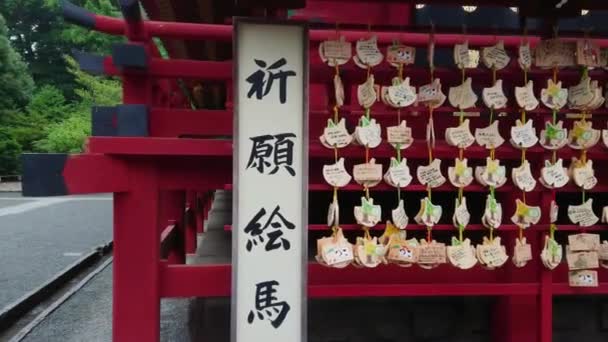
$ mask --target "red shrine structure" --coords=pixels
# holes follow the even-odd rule
[[[317,142],[334,104],[332,85],[333,69],[322,62],[317,53],[319,42],[335,38],[337,29],[349,42],[366,37],[373,31],[382,50],[396,39],[419,50],[416,64],[403,70],[416,86],[428,83],[429,73],[424,56],[429,40],[435,39],[438,61],[434,73],[446,88],[460,83],[460,70],[440,61],[450,55],[452,47],[467,39],[471,47],[480,48],[503,40],[507,51],[515,51],[524,37],[521,22],[526,14],[534,22],[525,37],[533,45],[553,33],[552,27],[563,16],[572,16],[584,8],[592,11],[608,9],[608,1],[569,1],[562,10],[548,10],[551,1],[483,0],[446,0],[434,1],[292,0],[275,1],[141,0],[120,0],[123,19],[99,15],[63,1],[65,20],[97,32],[125,37],[125,42],[116,45],[109,57],[74,52],[83,70],[121,78],[123,87],[123,105],[92,108],[92,133],[82,154],[24,155],[24,195],[37,196],[100,193],[114,193],[113,341],[159,341],[160,298],[231,296],[231,264],[185,264],[186,256],[197,250],[197,233],[202,233],[215,189],[231,190],[233,143],[232,16],[250,16],[308,21],[310,29],[309,142],[310,242],[326,234],[327,226],[323,222],[332,188],[324,183],[320,171],[325,161],[333,159],[333,152]],[[409,297],[489,297],[493,301],[489,315],[492,342],[547,342],[563,340],[554,338],[554,301],[566,296],[591,297],[608,294],[608,271],[601,269],[598,288],[570,288],[564,263],[552,271],[545,268],[537,257],[549,228],[548,215],[543,215],[541,222],[524,232],[534,251],[534,260],[524,268],[515,268],[511,263],[492,271],[477,267],[467,271],[444,265],[429,271],[418,267],[402,268],[392,265],[369,269],[324,267],[311,260],[308,267],[308,294],[310,298]],[[416,140],[404,155],[416,165],[427,159],[425,128],[427,107],[413,107],[402,110]],[[356,103],[356,86],[365,80],[365,72],[350,63],[340,68],[347,95],[341,113],[354,125],[361,112]],[[458,150],[442,141],[444,130],[457,124],[454,108],[445,105],[435,110],[435,126],[439,136],[434,153],[437,158],[453,159]],[[578,188],[569,185],[557,192],[538,187],[527,195],[527,201],[547,211],[552,200],[564,201],[581,196]],[[599,145],[587,152],[598,171],[599,185],[587,194],[603,204],[608,187],[608,175],[600,171],[608,165],[608,152]],[[590,307],[597,331],[586,340],[593,341],[608,329],[608,303]],[[510,183],[496,190],[506,216],[511,214],[520,192]],[[487,190],[475,183],[466,188],[473,217],[479,217]],[[498,73],[510,89],[523,83],[521,69],[511,65]],[[520,151],[506,144],[496,150],[496,156],[511,167],[518,165]],[[448,184],[434,190],[434,198],[446,208],[452,207],[456,190]],[[536,173],[550,154],[538,147],[528,149],[528,158]],[[515,225],[505,223],[497,232],[510,250],[518,229]],[[378,84],[389,84],[396,71],[382,64],[373,70]],[[500,120],[503,137],[518,116],[518,109],[509,106]],[[455,228],[447,221],[434,226],[435,239],[448,241]],[[383,127],[393,120],[394,112],[379,103],[373,113]],[[481,67],[466,72],[480,84],[490,85],[492,72]],[[426,187],[414,183],[404,190],[414,204],[425,194]],[[528,77],[540,85],[552,76],[552,70],[531,69]],[[562,220],[556,237],[562,241],[580,228]],[[528,114],[539,128],[552,113],[540,107]],[[465,231],[472,240],[480,240],[486,229],[476,220]],[[486,160],[487,150],[474,145],[465,152],[470,160]],[[349,185],[341,190],[346,201],[356,202],[362,188]],[[605,128],[608,111],[602,108],[591,115],[595,127]],[[571,85],[580,77],[578,70],[560,70],[559,79]],[[354,146],[340,151],[346,159],[362,160],[362,152]],[[475,108],[481,117],[471,119],[473,128],[486,126],[487,109]],[[382,145],[373,151],[377,159],[388,159],[394,151]],[[608,80],[608,71],[592,70],[589,75],[603,84]],[[572,27],[560,31],[560,36],[576,38],[584,33]],[[341,225],[352,237],[361,233],[352,221]],[[410,223],[408,234],[424,236],[426,228]],[[379,199],[394,189],[384,184],[373,189]],[[158,37],[170,56],[163,59],[153,39]],[[462,5],[478,5],[479,14],[462,12]],[[558,155],[567,160],[576,152],[566,148]],[[586,231],[606,231],[606,225],[596,225]],[[596,39],[600,47],[608,47],[608,39]],[[468,21],[465,35],[458,20]],[[572,312],[572,321],[583,315],[579,312]],[[519,7],[518,14],[507,7]]]

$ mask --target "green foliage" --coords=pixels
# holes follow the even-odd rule
[[[0,14],[0,111],[5,111],[12,108],[26,104],[30,97],[34,87],[33,81],[27,71],[27,67],[19,55],[12,47],[7,36],[8,32],[4,19]]]
[[[105,54],[109,53],[113,44],[122,40],[122,38],[101,33],[74,25],[65,25],[61,35],[63,40],[70,43],[74,47],[90,52]],[[79,5],[89,10],[94,13],[116,17],[122,16],[119,10],[110,0],[87,0],[85,1],[78,1]],[[50,3],[57,0],[47,0]]]
[[[73,153],[82,151],[85,138],[91,134],[90,112],[93,105],[104,105],[108,106],[115,105],[121,102],[122,91],[119,81],[112,79],[104,78],[87,74],[79,69],[77,63],[73,58],[66,56],[66,62],[68,66],[68,72],[73,76],[76,83],[75,92],[80,100],[72,103],[68,108],[66,119],[60,122],[55,122],[46,127],[45,132],[45,136],[34,144],[35,149],[44,152],[58,152]]]
[[[68,118],[62,122],[51,124],[47,129],[47,134],[45,138],[35,143],[35,149],[46,152],[53,152],[74,153],[81,152],[86,138],[91,134],[90,114],[83,115],[79,112],[75,112]]]
[[[49,85],[45,85],[35,91],[29,104],[22,110],[13,110],[7,111],[0,121],[0,125],[7,127],[10,131],[13,137],[20,145],[23,151],[29,152],[35,150],[34,145],[35,141],[42,139],[46,136],[45,128],[48,124],[60,122],[69,115],[72,106],[68,104],[59,89]]]
[[[18,169],[18,163],[19,157],[22,151],[20,146],[18,142],[14,139],[8,130],[4,128],[0,128],[0,175],[10,175],[15,174]]]
[[[49,85],[45,85],[36,90],[30,102],[25,109],[30,117],[39,117],[51,122],[57,122],[65,118],[70,108],[62,92],[56,87]]]
[[[61,59],[61,55],[69,50],[69,44],[63,40],[61,35],[63,28],[61,14],[58,6],[51,7],[43,0],[1,0],[0,5],[0,11],[6,19],[12,44],[27,63],[30,72],[38,85],[47,84],[52,84],[58,87],[67,94],[71,92],[71,81],[63,71],[64,65]]]
[[[115,105],[121,102],[122,96],[122,90],[119,81],[113,79],[100,77],[91,75],[84,72],[79,69],[78,64],[72,57],[65,56],[68,71],[74,78],[76,85],[74,92],[78,97],[82,105],[89,107],[93,105]]]
[[[67,24],[62,19],[59,0],[0,0],[0,13],[4,15],[6,22],[0,14],[0,175],[18,173],[18,157],[21,151],[66,152],[81,152],[86,137],[90,134],[90,111],[92,105],[114,105],[121,102],[121,89],[119,81],[88,75],[80,70],[78,64],[72,57],[63,57],[73,49],[108,55],[112,44],[122,39]],[[85,7],[93,12],[113,16],[120,16],[114,0],[74,0],[75,4]]]
[[[78,27],[78,26],[63,22],[59,0],[0,0],[0,13],[4,15],[7,21],[12,44],[27,63],[30,72],[38,86],[48,84],[59,88],[68,99],[74,98],[73,89],[74,85],[72,76],[65,72],[66,64],[62,55],[69,53],[74,49],[105,54],[109,53],[111,45],[121,38],[114,37]],[[119,12],[113,0],[77,0],[73,1],[76,5],[83,6],[96,13],[116,16]]]

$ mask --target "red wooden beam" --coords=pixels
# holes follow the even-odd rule
[[[197,137],[201,138],[233,135],[233,110],[205,110],[175,109],[155,107],[150,111],[149,122],[149,132],[151,137]],[[309,111],[309,131],[311,140],[316,141],[326,124],[326,119],[332,115],[327,108],[322,108],[317,106]],[[395,119],[396,114],[394,109],[379,105],[372,108],[373,115],[381,125],[385,126]],[[410,125],[420,123],[425,117],[420,117],[428,110],[422,106],[404,108],[401,112],[403,119],[408,119]],[[340,115],[351,122],[355,122],[363,113],[359,108],[345,106],[340,109]],[[448,120],[457,120],[451,115],[458,110],[452,107],[444,106],[435,109],[434,113],[441,115],[449,114]],[[527,113],[529,115],[535,114],[540,119],[553,114],[548,110],[541,107]],[[608,114],[608,110],[602,109],[593,112],[592,120],[605,118]],[[604,154],[604,148],[599,146],[591,150],[591,154]],[[511,107],[501,111],[512,114],[518,114],[521,110]],[[485,113],[488,108],[470,108],[467,112]],[[505,149],[517,154],[510,146],[506,145],[498,149]],[[537,146],[530,151],[534,152],[542,152],[541,148]],[[440,124],[448,125],[448,121],[435,123],[441,128]],[[561,114],[566,114],[564,110]]]
[[[186,23],[176,22],[144,21],[144,26],[147,33],[153,37],[191,40],[232,41],[233,25]],[[396,32],[373,32],[377,35],[379,44],[389,44],[398,39],[409,45],[424,47],[428,45],[430,38],[430,33]],[[470,46],[487,46],[492,45],[499,40],[503,40],[506,46],[512,47],[520,45],[522,39],[521,35],[501,35],[489,34],[487,35],[466,35]],[[99,15],[94,15],[95,24],[94,29],[101,32],[116,35],[125,35],[125,20]],[[436,46],[446,46],[450,47],[463,41],[463,34],[456,34],[436,33],[435,38]],[[317,29],[309,31],[310,41],[317,42],[329,39],[335,39],[336,33],[334,29]],[[370,33],[366,30],[341,30],[340,34],[350,41],[367,38]],[[532,45],[536,45],[541,38],[537,36],[529,36],[528,39]],[[608,39],[594,39],[602,47],[608,47]]]
[[[177,78],[194,79],[217,80],[229,80],[232,76],[232,62],[203,61],[183,59],[172,59],[168,60],[154,57],[151,57],[147,69],[139,70],[130,69],[124,73],[131,75],[147,75],[159,78]],[[105,56],[103,62],[104,73],[111,76],[123,75],[123,71],[115,65],[111,56]]]
[[[150,136],[160,137],[205,136],[232,135],[233,131],[232,120],[232,111],[220,110],[194,110],[180,109],[154,108],[150,111],[149,122]]]
[[[80,155],[70,155],[66,163],[63,174],[67,189],[69,194],[80,194],[110,192],[121,192],[129,190],[129,171],[125,162],[111,157],[99,154],[84,154]]]
[[[130,172],[131,162],[136,162],[143,159],[138,156],[130,160],[116,158],[109,155],[95,154],[70,155],[63,172],[63,176],[67,189],[67,194],[80,194],[129,191],[137,175]],[[224,171],[231,168],[231,158],[223,158],[219,159],[212,157],[217,155],[212,148],[208,153],[209,158],[205,159],[198,158],[194,159],[186,157],[182,158],[170,158],[158,160],[148,160],[150,169],[155,169],[159,176],[158,187],[162,190],[178,190],[189,189],[207,191],[211,189],[220,189],[227,183],[231,182],[232,173]],[[110,141],[114,138],[98,138],[104,140]],[[130,155],[127,150],[125,155]]]
[[[310,183],[307,190],[311,191],[320,192],[333,190],[333,187],[325,183]],[[426,192],[428,191],[427,187],[421,184],[412,184],[402,189],[402,191],[415,192]],[[369,189],[372,193],[379,191],[395,191],[397,189],[383,182]],[[464,191],[469,192],[480,192],[485,193],[489,191],[487,187],[484,187],[478,184],[473,184],[466,186]],[[339,189],[343,191],[364,192],[362,186],[355,183],[351,183]],[[459,189],[447,183],[439,187],[433,189],[433,192],[454,192]],[[505,185],[495,190],[495,191],[501,193],[505,193],[513,191],[515,188],[511,185]],[[224,190],[233,191],[233,184],[226,184]]]
[[[113,155],[130,155],[169,156],[232,156],[232,140],[226,140],[187,139],[173,138],[156,138],[134,137],[90,137],[88,141],[88,148],[91,153],[99,153]]]
[[[587,287],[589,288],[572,287],[567,283],[554,283],[552,286],[553,293],[556,295],[577,295],[604,294],[608,294],[608,282],[599,283],[599,287]]]
[[[450,224],[438,224],[433,227],[433,231],[451,231],[456,232],[457,228]],[[325,224],[308,224],[308,230],[313,231],[326,231],[331,232],[331,229]],[[340,227],[346,231],[361,231],[361,226],[356,224],[341,224]],[[508,231],[515,231],[519,229],[518,226],[511,224],[506,224],[495,230],[495,232]],[[535,225],[526,231],[526,233],[530,232],[539,233],[545,233],[548,228],[541,225]],[[466,227],[466,231],[485,231],[488,229],[480,224],[471,224]],[[418,231],[427,230],[426,226],[415,224],[408,224],[407,229],[409,231]],[[384,225],[380,224],[370,229],[372,230],[381,231],[385,229]],[[224,225],[224,231],[232,231],[232,225]]]
[[[202,139],[172,138],[142,137],[90,137],[88,144],[90,153],[97,153],[115,155],[140,155],[171,156],[217,156],[232,157],[232,140]],[[416,140],[411,147],[406,150],[406,158],[419,159],[429,158],[425,141]],[[434,149],[434,156],[438,158],[453,158],[456,154],[458,149],[439,140]],[[333,156],[332,150],[322,146],[317,140],[309,143],[309,156],[315,158],[328,158]],[[506,143],[504,145],[496,149],[496,157],[503,159],[519,159],[522,152]],[[485,148],[478,146],[472,146],[465,151],[468,159],[484,159],[488,156],[488,152]],[[383,144],[373,150],[374,157],[383,158],[394,156],[394,150],[389,144]],[[350,157],[361,158],[363,148],[356,146],[350,146],[340,150],[340,155],[344,157]],[[540,154],[545,151],[539,145],[526,150],[529,155]]]
[[[344,269],[332,269],[314,263],[308,265],[308,297],[350,297],[373,296],[431,296],[526,295],[538,294],[538,283],[502,283],[497,280],[501,278],[502,271],[486,271],[478,268],[464,272],[445,265],[431,271],[421,269],[416,266],[409,268],[400,268],[396,266],[386,266],[373,269],[358,269],[351,267]],[[161,297],[224,297],[230,295],[231,281],[231,268],[230,264],[212,265],[169,265],[164,263],[161,268]]]
[[[113,76],[125,74],[130,75],[147,75],[159,78],[201,79],[219,81],[227,81],[232,79],[232,61],[203,61],[183,59],[172,59],[168,60],[152,57],[147,70],[129,70],[124,72],[113,63],[112,57],[106,55],[103,62],[104,73]],[[310,65],[310,83],[326,83],[332,80],[333,74],[328,66],[320,62],[318,55],[313,50]],[[365,80],[366,74],[351,62],[341,67],[342,78],[345,83],[361,83]],[[391,78],[395,76],[395,69],[385,64],[382,64],[374,68],[374,74],[377,83],[390,83]],[[459,82],[461,76],[457,69],[438,67],[435,71],[435,77],[441,78],[443,82]],[[409,67],[405,69],[405,74],[415,82],[427,82],[429,75],[428,67]],[[504,79],[521,79],[520,70],[514,66],[497,71],[497,77]],[[490,80],[491,73],[487,68],[479,67],[474,69],[467,69],[467,75],[474,77]],[[580,76],[580,71],[572,69],[565,69],[560,71],[559,78],[564,81],[578,80]],[[529,71],[529,78],[549,78],[552,74],[551,70],[535,68]],[[606,80],[608,76],[600,70],[592,70],[589,75],[594,79]]]

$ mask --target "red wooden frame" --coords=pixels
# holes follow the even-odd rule
[[[232,142],[203,137],[232,134],[231,88],[232,62],[151,59],[147,70],[121,70],[114,65],[111,56],[104,59],[105,73],[122,77],[124,104],[149,104],[149,137],[90,137],[85,154],[70,157],[63,172],[69,193],[114,192],[114,208],[113,341],[159,341],[160,297],[213,297],[230,295],[230,265],[185,265],[186,255],[197,251],[196,233],[201,233],[213,198],[213,189],[231,189]],[[495,271],[476,269],[467,272],[445,266],[429,271],[415,267],[404,269],[392,265],[375,269],[330,269],[311,263],[308,270],[309,296],[314,297],[406,296],[498,296],[495,315],[502,320],[494,333],[494,342],[548,341],[552,341],[552,297],[558,295],[608,293],[608,281],[593,289],[572,289],[567,284],[565,265],[553,272],[547,271],[537,260],[522,270],[510,265]],[[121,19],[94,15],[94,30],[128,37],[131,42],[143,44],[151,55],[151,37],[175,39],[231,41],[233,26],[149,21],[127,23]],[[176,78],[190,78],[224,82],[228,93],[227,110],[196,110],[168,107],[176,103],[158,103],[158,92],[167,91],[167,87],[153,87],[158,82]],[[320,62],[313,47],[311,54],[311,90],[323,99],[311,104],[310,147],[311,168],[332,157],[331,152],[318,144],[316,137],[329,113],[326,84],[332,71]],[[379,44],[387,44],[397,37],[411,45],[426,46],[430,36],[425,33],[378,32]],[[491,45],[499,39],[512,48],[520,43],[523,37],[510,35],[468,35],[471,46]],[[542,223],[526,233],[535,251],[539,251],[549,223],[545,218]],[[551,191],[545,191],[539,186],[528,198],[546,209],[556,194]],[[464,40],[462,34],[435,34],[437,46],[451,46]],[[498,190],[508,214],[517,195],[509,185]],[[351,65],[343,69],[347,85],[362,81],[362,72]],[[426,158],[426,145],[418,142],[407,150],[407,157],[414,160]],[[521,152],[507,145],[497,149],[497,157],[517,161]],[[317,42],[335,36],[335,30],[311,30],[310,41]],[[456,149],[439,142],[435,152],[435,156],[448,158],[456,154]],[[530,112],[537,128],[551,113],[543,108]],[[389,80],[395,72],[386,66],[374,71],[380,83]],[[528,150],[529,159],[537,163],[549,155],[540,148]],[[507,225],[499,230],[509,244],[516,235],[516,226]],[[476,146],[466,150],[467,158],[485,158],[487,151]],[[436,74],[443,79],[459,79],[458,71],[439,68]],[[380,106],[373,112],[378,121],[387,120],[395,114]],[[428,78],[428,71],[412,68],[405,71],[407,75],[419,80]],[[311,176],[310,191],[329,191],[330,187]],[[351,30],[340,32],[350,41],[366,36],[368,32]],[[350,147],[341,151],[341,155],[352,158],[361,158],[361,149]],[[598,147],[588,153],[593,160],[608,160],[608,155]],[[384,145],[373,151],[375,156],[387,158],[394,152]],[[533,70],[529,77],[541,79],[549,77],[550,71]],[[499,76],[520,79],[515,68],[499,72]],[[346,117],[362,114],[358,109],[346,106],[341,110]],[[488,70],[470,70],[473,77],[488,78]],[[608,110],[594,112],[594,120],[606,120]],[[559,78],[574,79],[578,77],[575,71],[564,71]],[[425,108],[408,108],[403,114],[425,113]],[[465,192],[486,192],[481,186],[471,185]],[[454,109],[442,106],[435,113],[448,115]],[[418,192],[426,190],[421,186],[412,184],[406,191]],[[607,80],[606,74],[594,70],[592,77]],[[436,231],[450,231],[452,225],[438,225]],[[324,230],[324,225],[310,224],[309,230]],[[565,231],[577,231],[577,227],[569,225],[559,227]],[[567,158],[575,152],[560,150],[560,157]],[[359,191],[361,187],[347,186],[344,191]],[[608,186],[602,184],[595,191],[608,191]],[[600,46],[608,46],[608,39],[599,39]],[[386,186],[380,186],[373,191],[393,190]],[[170,252],[161,259],[161,246]],[[436,191],[455,191],[446,185]],[[538,43],[539,37],[528,37],[532,44]],[[412,235],[422,227],[411,225]],[[481,225],[471,225],[470,230],[481,230]],[[444,127],[454,120],[450,119],[438,124]],[[608,272],[601,270],[601,279],[608,277]],[[344,229],[351,230],[356,226],[345,224]],[[567,187],[564,192],[576,191],[575,187]]]

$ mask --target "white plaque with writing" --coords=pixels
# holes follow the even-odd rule
[[[236,18],[234,30],[235,48],[235,117],[233,179],[234,183],[233,218],[232,317],[232,342],[257,341],[273,342],[306,341],[306,303],[307,169],[307,138],[308,30],[303,24],[267,22]]]

